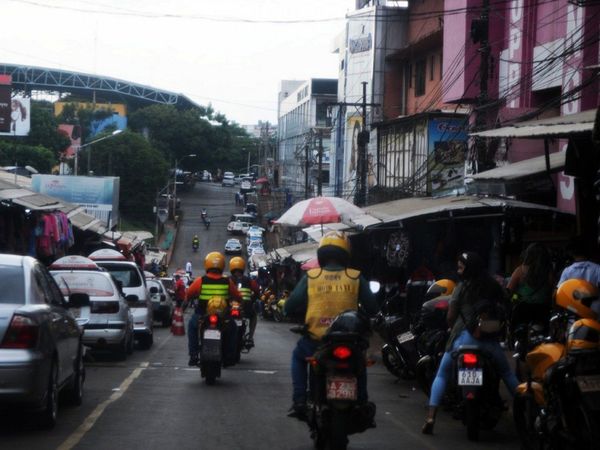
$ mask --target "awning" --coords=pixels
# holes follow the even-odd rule
[[[301,229],[312,239],[318,242],[325,233],[332,231],[345,231],[347,235],[354,234],[348,231],[351,227],[344,223],[328,223],[321,225],[313,225],[309,227]]]
[[[16,188],[0,190],[0,200],[9,200],[16,204],[17,204],[31,210],[53,210],[58,209],[64,206],[58,199],[42,194],[36,193],[26,189]]]
[[[545,154],[540,156],[535,157],[486,171],[467,177],[473,180],[487,180],[491,179],[500,180],[512,180],[532,175],[543,173],[547,171]],[[553,172],[559,171],[564,168],[565,162],[566,152],[558,152],[549,154],[550,164],[550,171]]]
[[[297,262],[301,263],[306,261],[317,256],[318,243],[314,242],[305,242],[303,243],[297,244],[277,249],[274,251],[281,257],[279,258],[284,259],[289,256]]]
[[[501,198],[468,196],[428,197],[413,197],[374,205],[364,208],[372,220],[377,218],[379,222],[364,226],[364,228],[374,228],[380,225],[420,217],[440,215],[452,216],[467,211],[478,211],[496,209],[499,214],[510,208],[528,210],[542,210],[556,212],[560,212],[558,209],[542,205]]]
[[[559,116],[550,118],[520,122],[509,126],[480,132],[470,133],[471,136],[476,136],[490,138],[528,138],[561,137],[565,138],[578,133],[592,132],[597,111],[594,109],[575,114]]]

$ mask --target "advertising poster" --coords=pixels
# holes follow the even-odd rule
[[[448,194],[456,190],[464,190],[464,167],[468,136],[467,131],[468,123],[466,119],[458,118],[434,118],[429,121],[428,131],[429,189],[432,195]]]
[[[0,132],[0,135],[19,136],[28,136],[30,129],[30,98],[21,96],[15,96],[10,99],[10,124],[8,132]]]
[[[11,75],[0,75],[0,132],[9,132],[11,123]]]

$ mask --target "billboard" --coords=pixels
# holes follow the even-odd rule
[[[102,221],[105,226],[110,227],[118,222],[119,216],[118,212],[120,179],[116,177],[95,177],[79,176],[45,175],[32,175],[31,187],[34,191],[72,203],[77,204],[85,208],[85,212]]]
[[[455,191],[464,189],[464,168],[468,137],[467,133],[468,121],[462,118],[434,118],[429,121],[428,128],[428,170],[430,187],[429,191],[434,195],[448,194]]]
[[[5,132],[0,132],[0,135],[15,136],[28,136],[30,129],[30,98],[17,95],[12,97],[10,100],[10,122],[9,131]]]
[[[11,116],[11,75],[0,75],[0,132],[10,132]]]

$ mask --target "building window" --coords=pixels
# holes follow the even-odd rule
[[[421,96],[425,94],[426,74],[426,59],[418,60],[415,67],[415,96]]]
[[[430,58],[430,81],[433,81],[434,79],[435,58],[435,57],[433,54]]]

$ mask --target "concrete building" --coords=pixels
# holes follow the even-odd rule
[[[363,126],[362,108],[353,105],[363,102],[363,82],[367,82],[366,103],[383,105],[385,78],[386,56],[405,46],[408,14],[405,6],[398,6],[397,2],[381,1],[356,1],[357,10],[348,15],[345,30],[335,39],[333,52],[339,54],[339,65],[337,101],[342,104],[331,112],[334,118],[332,131],[335,154],[331,162],[331,176],[336,195],[351,199],[355,193],[357,174],[357,137]],[[367,182],[370,188],[375,185],[376,143],[376,133],[372,132],[368,150],[368,172]],[[383,108],[368,106],[367,111],[367,128],[374,122],[380,122],[383,117]]]
[[[282,81],[279,94],[278,115],[278,154],[277,163],[278,185],[293,192],[295,196],[316,195],[319,173],[318,167],[319,153],[322,144],[321,177],[324,195],[330,194],[329,185],[330,135],[331,119],[328,113],[330,106],[336,102],[337,85],[338,81],[334,79],[312,79],[301,81]]]

